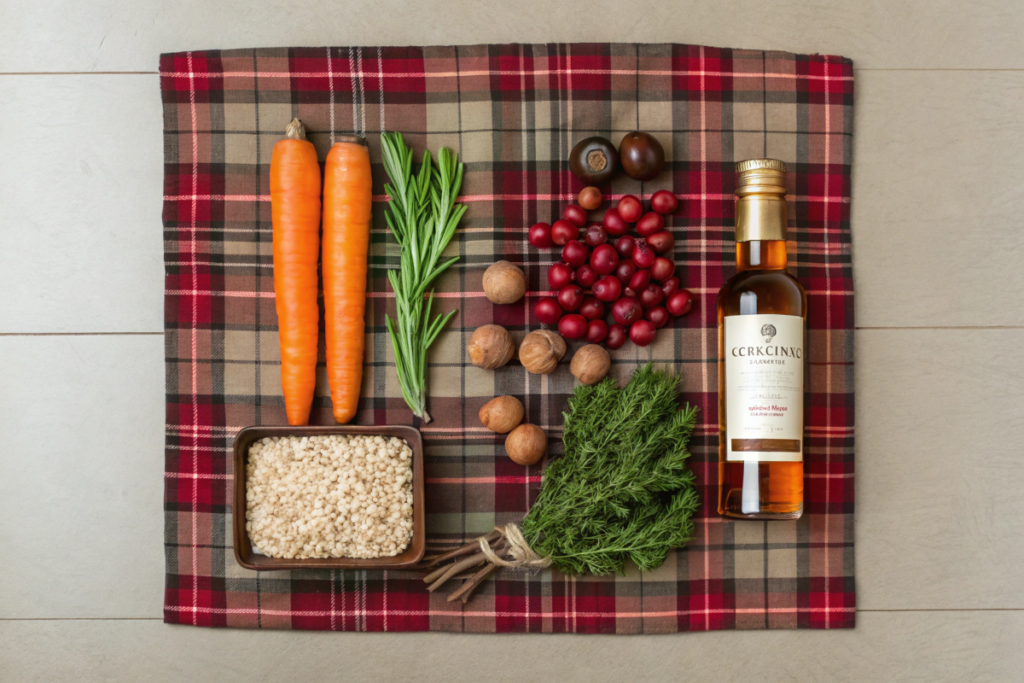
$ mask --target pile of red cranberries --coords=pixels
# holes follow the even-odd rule
[[[644,213],[642,203],[636,196],[628,195],[606,211],[601,222],[589,222],[588,210],[577,204],[570,204],[564,209],[563,217],[552,225],[537,223],[529,229],[529,243],[540,249],[561,247],[561,262],[553,264],[547,272],[548,284],[558,295],[539,299],[534,310],[539,322],[557,326],[559,333],[567,339],[585,339],[591,343],[602,343],[611,350],[621,348],[627,337],[640,347],[654,342],[657,330],[690,310],[693,296],[680,286],[673,259],[674,237],[665,227],[665,216],[678,208],[678,199],[670,191],[660,190],[651,197],[651,211]],[[594,188],[588,187],[579,195],[592,208],[600,207],[600,193],[595,197]],[[611,314],[612,324],[606,321],[606,313]]]

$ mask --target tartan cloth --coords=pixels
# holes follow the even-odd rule
[[[166,370],[165,621],[206,626],[378,631],[655,633],[712,629],[829,628],[854,626],[853,287],[849,220],[853,89],[852,63],[845,58],[667,44],[555,44],[430,47],[261,49],[164,54],[160,61],[165,153],[164,201]],[[613,353],[613,376],[622,381],[650,359],[682,374],[682,398],[701,408],[690,459],[703,501],[694,539],[653,573],[569,578],[552,569],[537,573],[503,570],[466,605],[426,591],[420,574],[402,570],[249,572],[236,565],[231,549],[232,437],[245,425],[286,424],[280,383],[268,178],[272,149],[291,117],[302,119],[323,161],[335,134],[365,133],[374,165],[375,208],[371,241],[365,375],[356,424],[419,424],[401,399],[384,312],[395,309],[384,271],[399,266],[399,251],[384,222],[380,130],[402,131],[417,154],[447,146],[467,165],[462,200],[470,207],[448,251],[461,260],[437,282],[437,309],[460,311],[430,352],[428,409],[436,421],[422,427],[426,448],[428,550],[448,549],[499,524],[521,520],[539,490],[544,464],[523,468],[504,456],[503,437],[484,430],[476,416],[483,402],[506,393],[523,399],[528,421],[543,426],[551,437],[551,458],[560,454],[561,413],[575,383],[565,363],[553,376],[530,376],[517,362],[496,371],[480,370],[466,360],[467,337],[480,324],[499,322],[518,339],[538,325],[531,306],[547,290],[545,272],[558,253],[528,247],[527,228],[536,221],[552,222],[583,186],[568,168],[568,152],[581,137],[601,134],[616,142],[630,129],[650,131],[663,143],[670,165],[655,181],[641,184],[622,175],[612,182],[613,198],[671,188],[683,201],[670,221],[682,283],[696,295],[696,306],[643,349],[629,344]],[[764,156],[789,164],[790,270],[807,288],[809,305],[805,513],[798,522],[725,521],[715,512],[718,449],[715,295],[734,271],[734,162]],[[518,304],[494,307],[482,294],[483,268],[499,258],[523,265],[531,292]],[[322,356],[312,424],[333,424]]]

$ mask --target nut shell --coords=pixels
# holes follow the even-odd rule
[[[605,378],[610,370],[611,360],[608,351],[604,348],[596,344],[590,344],[581,348],[574,354],[570,366],[571,373],[582,383],[586,385],[593,385]]]
[[[515,351],[515,344],[510,334],[504,327],[494,324],[488,324],[476,329],[471,336],[467,349],[471,362],[475,365],[484,369],[493,369],[506,365],[511,359]]]
[[[534,374],[550,374],[556,369],[559,361],[564,355],[567,349],[566,343],[562,336],[549,330],[535,330],[524,337],[519,349],[519,359],[523,366],[530,372]]]
[[[505,446],[508,456],[516,463],[522,465],[533,465],[540,461],[547,452],[547,437],[545,432],[538,426],[531,424],[521,424],[512,431],[506,439]]]
[[[509,304],[514,303],[522,298],[526,291],[527,283],[524,272],[517,266],[505,260],[500,260],[488,267],[483,276],[482,283],[485,294],[490,301],[496,304]]]
[[[481,422],[487,429],[497,433],[508,433],[521,424],[524,414],[524,405],[514,396],[499,396],[486,403],[480,410],[478,414]]]

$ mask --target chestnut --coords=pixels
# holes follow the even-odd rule
[[[598,209],[603,201],[603,195],[598,187],[589,186],[581,190],[577,199],[580,206],[588,211]]]
[[[662,170],[665,158],[664,150],[660,142],[649,134],[643,132],[635,131],[626,134],[621,141],[619,149],[619,156],[623,169],[630,178],[642,181],[649,181],[655,178]]]
[[[583,139],[576,144],[571,151],[569,160],[571,171],[582,181],[588,185],[600,185],[611,179],[618,166],[618,155],[614,146],[610,141],[604,138],[595,136]]]

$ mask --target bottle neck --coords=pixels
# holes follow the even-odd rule
[[[785,270],[787,263],[786,240],[753,240],[736,243],[736,259],[738,271],[757,270]]]

